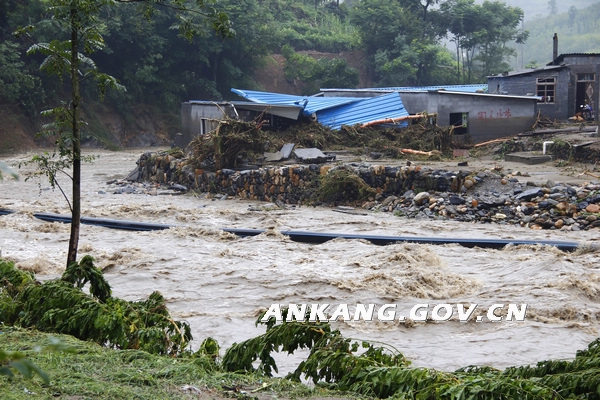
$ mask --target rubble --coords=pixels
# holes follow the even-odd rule
[[[389,165],[395,162],[387,160],[388,165],[374,165],[365,161],[368,154],[379,162],[384,157],[397,157],[406,148],[415,149],[415,153],[430,153],[448,159],[456,152],[451,133],[434,126],[419,126],[409,130],[358,130],[354,127],[343,127],[342,132],[333,132],[315,125],[277,136],[258,130],[251,125],[227,122],[213,135],[197,139],[191,146],[191,155],[176,150],[143,154],[128,179],[136,178],[137,182],[113,183],[113,193],[127,194],[170,195],[181,194],[187,191],[201,192],[220,200],[236,198],[270,202],[279,206],[300,205],[350,206],[368,212],[390,212],[409,218],[517,225],[538,229],[582,230],[600,228],[600,184],[573,185],[548,181],[544,185],[523,181],[524,174],[505,172],[498,166],[482,171],[437,169],[419,164],[419,156],[411,155],[413,161],[403,161],[405,165]],[[580,156],[585,161],[597,161],[600,153],[587,136],[574,138],[580,142],[567,143],[561,135],[553,141],[552,151],[555,156]],[[516,151],[540,151],[545,139],[510,138],[493,144],[500,157]],[[332,157],[318,148],[331,148],[343,144],[347,153],[350,145],[361,146],[363,161],[327,163]],[[462,161],[454,164],[469,169],[469,162]],[[583,172],[596,180],[598,176],[590,172]],[[266,161],[282,161],[274,165]]]
[[[496,167],[486,171],[452,171],[432,168],[412,163],[403,166],[375,165],[365,162],[353,162],[334,165],[326,164],[290,165],[242,170],[224,169],[213,171],[194,168],[186,158],[175,159],[168,154],[143,154],[138,162],[139,175],[145,183],[125,181],[111,182],[112,194],[176,195],[191,190],[208,193],[216,199],[242,198],[286,205],[301,205],[350,206],[373,212],[389,212],[409,218],[439,220],[518,225],[535,229],[585,230],[600,227],[600,183],[573,185],[548,181],[542,185],[521,181],[524,176],[519,171],[514,175]],[[335,188],[327,199],[321,197],[323,184]],[[337,179],[329,182],[325,177]]]
[[[454,220],[466,222],[493,223],[505,225],[518,225],[534,229],[586,230],[592,228],[600,228],[600,184],[594,183],[578,186],[549,182],[545,186],[535,187],[514,182],[509,192],[503,193],[493,190],[479,192],[467,190],[463,187],[460,193],[430,191],[416,193],[410,189],[400,196],[381,197],[364,203],[361,207],[371,211],[390,212],[409,218],[439,220]],[[498,181],[494,184],[500,186],[501,177],[483,173],[481,182]]]

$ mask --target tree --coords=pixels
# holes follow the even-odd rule
[[[450,40],[455,43],[457,64],[456,83],[462,83],[462,78],[464,67],[468,62],[472,48],[473,38],[477,22],[477,10],[473,0],[452,0],[443,4],[440,8],[442,14],[448,31],[451,35]]]
[[[568,21],[568,25],[571,30],[573,29],[577,15],[577,9],[575,6],[571,6],[568,11],[569,20]]]
[[[375,73],[373,78],[381,85],[398,85],[415,82],[416,73],[419,63],[415,53],[411,49],[411,44],[416,41],[423,40],[424,25],[419,23],[420,10],[415,4],[407,5],[401,2],[382,0],[364,0],[352,9],[351,20],[359,29],[363,45],[367,54],[371,59],[372,69]]]
[[[484,1],[481,7],[481,11],[479,15],[480,21],[480,29],[476,32],[477,44],[479,51],[477,58],[481,63],[481,69],[478,78],[482,79],[489,75],[501,72],[509,68],[507,61],[510,57],[514,56],[516,52],[514,48],[506,44],[510,42],[519,42],[523,43],[528,38],[520,32],[518,28],[524,16],[523,10],[517,7],[508,7],[505,3]]]
[[[63,172],[66,168],[71,167],[72,193],[69,205],[72,213],[71,229],[67,259],[67,267],[77,261],[77,255],[80,229],[81,207],[81,167],[83,159],[81,152],[81,108],[82,104],[81,87],[82,80],[94,79],[102,96],[109,87],[119,87],[117,80],[108,74],[99,72],[89,55],[105,47],[103,35],[106,26],[100,18],[101,10],[117,3],[141,3],[143,14],[150,18],[156,11],[156,7],[165,7],[177,10],[179,21],[178,27],[184,36],[190,39],[198,30],[198,16],[209,22],[214,30],[223,36],[230,36],[232,32],[226,15],[213,8],[208,8],[203,0],[196,0],[194,8],[190,8],[185,0],[44,0],[55,21],[59,23],[62,30],[56,33],[59,38],[46,43],[38,43],[30,48],[30,53],[40,52],[47,56],[40,68],[61,78],[67,75],[71,91],[69,102],[44,113],[54,117],[54,123],[49,125],[46,134],[57,136],[58,161],[53,161],[49,156],[38,156],[33,158],[49,177],[52,184],[56,183],[57,172]]]
[[[481,5],[475,4],[473,0],[451,0],[441,5],[440,9],[451,37],[456,46],[456,56],[459,63],[457,71],[457,83],[470,83],[483,80],[488,75],[505,70],[508,66],[507,59],[515,54],[515,50],[506,44],[512,41],[523,43],[527,38],[527,34],[517,29],[525,14],[520,8],[507,6],[505,3],[485,1]]]
[[[282,54],[286,60],[284,67],[284,72],[287,79],[297,85],[303,94],[312,94],[319,91],[323,87],[350,88],[356,87],[359,82],[359,78],[357,70],[349,66],[345,60],[338,58],[329,59],[325,58],[316,59],[308,55],[299,54],[294,51],[293,47],[286,45],[282,47]]]
[[[17,101],[34,88],[36,81],[35,77],[29,74],[24,68],[24,64],[20,57],[19,46],[13,42],[7,41],[0,44],[0,64],[2,67],[2,73],[0,76],[0,101],[4,101],[11,103]]]
[[[550,15],[556,15],[558,12],[557,5],[557,1],[555,0],[549,0],[548,3],[548,8],[550,12]]]

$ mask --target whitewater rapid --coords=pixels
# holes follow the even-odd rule
[[[174,317],[190,322],[196,349],[203,338],[212,337],[224,348],[264,332],[264,328],[253,325],[258,314],[273,304],[393,304],[406,315],[415,304],[478,304],[477,316],[493,304],[528,304],[524,322],[451,321],[405,323],[379,321],[333,322],[347,337],[385,342],[399,350],[416,365],[448,370],[471,365],[488,365],[500,368],[551,359],[569,359],[598,336],[600,273],[597,252],[583,251],[568,253],[546,246],[513,246],[498,250],[445,245],[399,244],[379,246],[360,240],[335,239],[319,245],[294,242],[279,232],[284,229],[361,234],[442,237],[559,240],[598,244],[598,230],[583,231],[535,230],[507,225],[409,219],[382,212],[349,213],[326,207],[289,206],[282,208],[274,204],[219,198],[197,193],[170,195],[113,194],[116,187],[108,182],[127,177],[145,148],[116,152],[87,150],[98,157],[93,164],[84,164],[82,182],[82,216],[161,223],[177,226],[163,231],[137,232],[82,225],[78,256],[93,255],[113,289],[113,294],[128,300],[144,299],[155,289],[163,294]],[[0,246],[2,257],[15,262],[18,267],[34,272],[40,280],[58,277],[65,267],[70,225],[44,222],[32,216],[37,212],[69,214],[68,206],[60,191],[51,189],[46,179],[32,176],[30,167],[18,170],[21,180],[0,180],[0,207],[17,211],[0,217]],[[245,239],[225,232],[220,228],[266,229],[266,233]],[[11,166],[30,157],[31,153],[0,157]],[[294,368],[298,358],[280,360],[282,370]],[[65,191],[70,191],[69,181],[62,181]]]

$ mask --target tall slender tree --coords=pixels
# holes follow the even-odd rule
[[[37,163],[48,176],[52,184],[56,183],[57,173],[72,167],[72,192],[69,204],[72,213],[69,246],[67,256],[67,266],[77,261],[78,244],[80,233],[81,203],[81,167],[83,158],[81,152],[81,109],[82,105],[81,86],[82,79],[94,78],[102,95],[109,87],[119,87],[117,80],[113,77],[99,71],[89,55],[104,48],[104,40],[103,36],[105,25],[100,17],[100,11],[105,7],[110,7],[120,3],[140,3],[145,16],[150,17],[160,7],[166,7],[177,10],[179,21],[177,25],[185,37],[190,38],[197,32],[198,17],[211,24],[212,28],[222,36],[230,36],[232,31],[226,14],[210,6],[203,0],[197,0],[193,3],[182,0],[42,0],[52,14],[52,18],[59,23],[62,32],[55,32],[58,38],[47,43],[41,43],[31,46],[29,53],[40,52],[47,56],[40,67],[49,73],[62,77],[67,75],[71,94],[68,102],[44,114],[54,117],[54,123],[50,124],[46,133],[58,136],[57,142],[58,161],[47,155],[35,156],[33,161]]]

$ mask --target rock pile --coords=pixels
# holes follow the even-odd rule
[[[469,222],[482,222],[525,226],[534,229],[586,230],[592,228],[600,228],[600,184],[589,184],[581,186],[574,186],[548,181],[544,186],[536,186],[532,181],[522,185],[516,178],[508,178],[489,172],[484,172],[466,178],[459,193],[434,191],[420,192],[409,190],[399,196],[392,195],[364,203],[363,209],[386,211],[411,218],[434,219],[442,220],[447,219]]]
[[[342,168],[352,172],[373,189],[374,194],[368,201],[359,202],[355,192],[350,189],[338,196],[335,205],[361,205],[364,209],[391,212],[411,218],[448,219],[469,222],[490,222],[525,226],[535,229],[549,229],[580,230],[600,227],[600,184],[594,183],[578,186],[548,181],[545,185],[539,186],[532,182],[522,183],[515,175],[503,173],[501,169],[479,172],[438,170],[415,165],[393,166],[371,165],[367,163],[355,163],[332,165],[295,165],[243,170],[223,169],[214,172],[196,168],[184,158],[176,158],[172,155],[146,153],[140,157],[137,169],[130,174],[128,185],[120,184],[114,193],[177,194],[189,189],[218,194],[219,198],[233,197],[284,204],[312,205],[321,204],[316,196],[325,175]],[[155,182],[155,184],[140,184],[147,181]]]

